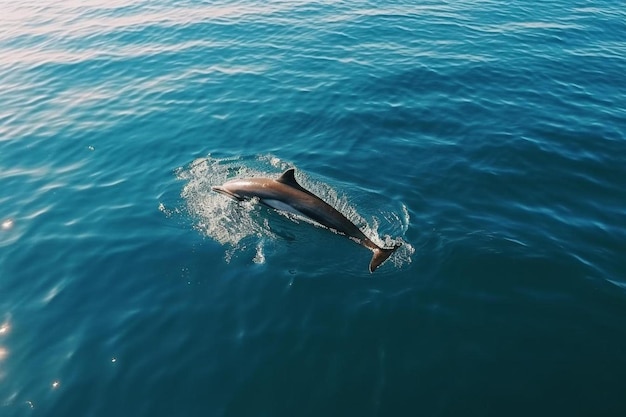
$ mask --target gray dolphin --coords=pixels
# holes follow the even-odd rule
[[[342,214],[317,196],[300,185],[295,178],[295,169],[287,169],[278,179],[262,178],[237,179],[229,181],[220,186],[212,187],[212,190],[239,201],[248,200],[254,198],[258,198],[260,202],[274,209],[306,217],[326,227],[350,238],[365,247],[373,251],[373,256],[369,266],[369,271],[374,272],[401,244],[395,246],[391,248],[381,248],[373,242],[355,225]]]

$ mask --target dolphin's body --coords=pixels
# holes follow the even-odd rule
[[[212,190],[239,201],[258,198],[260,202],[274,209],[306,217],[324,226],[348,237],[365,247],[373,251],[373,256],[369,266],[370,272],[374,272],[400,245],[390,248],[381,248],[373,242],[355,225],[337,210],[303,187],[296,181],[293,168],[286,171],[277,179],[261,178],[236,179],[227,182],[220,186],[212,187]]]

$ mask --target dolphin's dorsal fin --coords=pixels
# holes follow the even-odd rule
[[[291,169],[286,170],[276,181],[280,182],[284,184],[292,186],[298,188],[302,188],[300,184],[296,181],[295,176],[295,169],[293,168],[289,168]]]
[[[276,181],[286,185],[290,186],[308,194],[317,198],[319,198],[314,194],[300,185],[297,181],[295,177],[295,168],[290,168],[283,173]]]

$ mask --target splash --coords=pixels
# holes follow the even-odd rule
[[[177,169],[176,174],[180,180],[186,181],[181,193],[189,214],[194,220],[194,228],[204,235],[227,247],[224,257],[227,262],[240,253],[249,253],[252,247],[254,253],[251,261],[255,263],[266,263],[266,243],[282,239],[289,239],[289,233],[273,225],[256,201],[242,202],[238,204],[211,190],[212,186],[219,185],[233,178],[250,177],[276,177],[285,170],[294,166],[272,155],[263,155],[252,158],[214,158],[210,156],[197,159],[187,167]],[[409,216],[407,208],[403,205],[400,213],[390,212],[380,212],[378,216],[372,216],[369,221],[357,212],[346,196],[339,193],[329,185],[313,180],[305,172],[297,171],[297,178],[301,185],[314,193],[342,213],[378,245],[388,247],[401,243],[402,247],[389,259],[397,267],[410,262],[415,249],[401,238],[392,238],[389,234],[379,235],[382,222],[386,229],[392,227],[394,233],[404,234],[408,228]],[[289,223],[304,221],[319,226],[310,220],[286,213],[278,212],[282,216],[289,219]],[[167,209],[159,209],[167,214]]]
[[[212,186],[218,185],[232,178],[243,176],[257,176],[264,175],[264,173],[247,167],[240,163],[238,159],[215,159],[208,157],[195,160],[187,169],[180,168],[177,173],[178,178],[187,181],[180,196],[186,201],[188,211],[196,220],[195,228],[200,232],[222,244],[237,247],[245,239],[251,236],[275,238],[273,233],[266,223],[257,221],[258,206],[252,202],[244,202],[236,204],[211,190]]]

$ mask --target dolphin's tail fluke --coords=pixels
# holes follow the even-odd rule
[[[370,274],[372,273],[388,258],[402,245],[398,244],[391,248],[383,248],[375,247],[377,248],[372,248],[373,254],[369,267]]]

